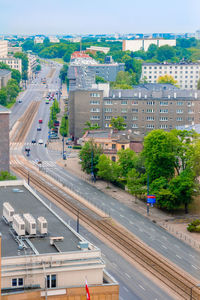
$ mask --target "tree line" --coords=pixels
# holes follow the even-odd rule
[[[194,131],[183,131],[175,129],[169,132],[158,129],[150,132],[144,139],[144,146],[143,150],[140,154],[136,154],[133,150],[129,149],[121,150],[117,152],[118,161],[114,162],[104,154],[101,146],[97,146],[92,140],[85,143],[80,152],[81,165],[84,172],[88,174],[92,173],[97,177],[109,182],[116,184],[126,189],[136,198],[145,198],[148,192],[151,194],[156,195],[157,207],[170,211],[178,209],[184,209],[186,214],[188,211],[188,207],[192,202],[194,198],[199,192],[199,186],[198,177],[200,174],[200,144],[199,135]]]

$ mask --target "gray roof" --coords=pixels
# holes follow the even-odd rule
[[[153,65],[151,66],[167,65],[172,65],[176,66],[183,65],[200,65],[200,63],[193,62],[189,61],[191,62],[185,61],[181,61],[177,63],[165,62],[161,63],[147,62],[142,63],[142,66],[149,66]]]
[[[61,242],[59,242],[59,248],[62,252],[75,251],[80,251],[78,245],[80,238],[67,227],[49,207],[44,205],[44,203],[39,200],[29,191],[25,187],[20,185],[21,186],[8,186],[0,187],[0,215],[3,215],[3,202],[9,202],[14,209],[16,214],[30,213],[37,221],[37,217],[42,216],[47,219],[48,225],[48,236],[46,237],[28,238],[39,253],[39,254],[52,253],[58,253],[58,250],[54,246],[50,245],[49,237],[63,236],[64,240]],[[10,232],[10,228],[1,217],[0,220],[0,228],[2,236],[2,257],[18,256],[18,244],[14,239]],[[28,248],[27,253],[33,254],[31,248]]]
[[[133,86],[134,89],[145,89],[150,91],[154,91],[171,90],[179,90],[179,88],[171,84],[167,84],[155,83],[147,83],[145,84],[141,84]]]
[[[12,72],[10,70],[6,69],[0,69],[0,77],[3,77],[8,75]]]

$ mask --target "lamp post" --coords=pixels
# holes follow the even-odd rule
[[[190,296],[190,300],[194,299],[193,298],[193,294],[192,296],[193,292],[193,288],[195,287],[199,288],[200,286],[200,284],[196,284],[198,285],[195,285],[191,287]]]

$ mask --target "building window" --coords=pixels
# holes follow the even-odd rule
[[[179,121],[183,121],[183,118],[181,117],[177,117],[176,120]]]
[[[147,124],[146,127],[148,129],[154,129],[154,125],[152,124]]]
[[[138,111],[138,109],[132,109],[133,114],[134,113],[137,113]]]
[[[106,102],[105,100],[105,105],[112,105],[113,104],[111,100],[107,100]]]
[[[133,116],[132,119],[133,120],[138,120],[138,117],[137,116]]]
[[[48,275],[46,276],[47,284],[47,288],[55,288],[56,286],[56,274],[50,274],[52,275]]]
[[[92,116],[91,115],[90,120],[100,120],[100,116]]]
[[[168,109],[160,109],[160,113],[168,113]]]
[[[123,145],[121,145],[121,149],[124,150],[125,148],[125,146]]]
[[[105,116],[105,120],[111,120],[112,117],[110,116]]]
[[[90,93],[90,97],[100,97],[100,94],[98,93]]]
[[[127,105],[127,100],[122,100],[121,103],[121,105]]]
[[[146,112],[149,113],[154,113],[154,109],[147,109]]]
[[[168,121],[168,117],[160,117],[160,121]]]
[[[160,101],[160,106],[168,106],[168,101]]]
[[[166,124],[161,124],[160,127],[162,129],[167,129],[168,127],[168,125]]]
[[[177,110],[176,111],[177,114],[182,114],[183,112],[183,110],[179,110],[181,109]]]
[[[100,105],[100,101],[94,100],[93,100],[89,102],[91,103],[89,104],[94,105]]]
[[[183,104],[183,102],[179,101],[177,102],[177,106],[182,106]]]
[[[116,162],[116,157],[114,156],[112,156],[111,159],[113,162]]]
[[[154,117],[152,116],[147,116],[146,119],[148,121],[154,121]]]
[[[112,112],[112,108],[105,108],[105,112]]]
[[[112,144],[112,149],[116,149],[116,144]]]
[[[147,105],[154,105],[156,103],[153,101],[147,101]]]
[[[89,111],[92,112],[100,112],[100,109],[98,108],[93,108]]]
[[[138,105],[138,101],[132,101],[132,105]]]
[[[125,108],[124,108],[120,111],[123,113],[127,113],[127,109]]]
[[[132,128],[138,128],[138,125],[136,124],[132,124]]]
[[[12,287],[22,287],[24,285],[23,278],[13,278],[12,281]]]

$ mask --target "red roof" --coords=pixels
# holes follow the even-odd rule
[[[71,54],[71,59],[78,58],[90,58],[90,56],[89,55],[84,52],[86,51],[75,51],[75,52]]]

